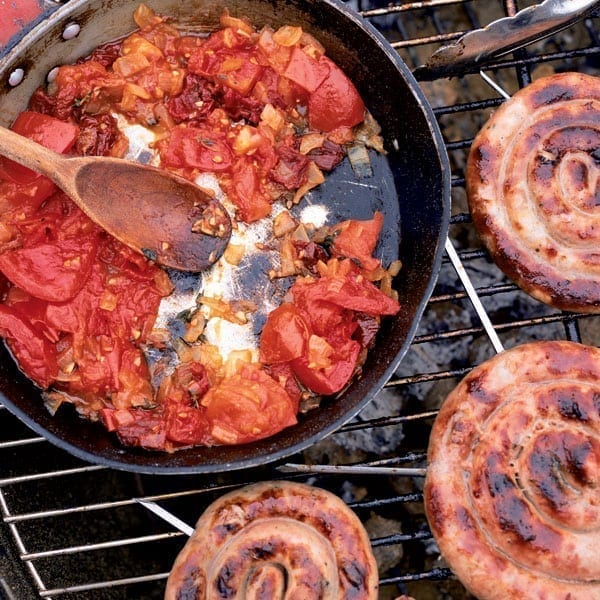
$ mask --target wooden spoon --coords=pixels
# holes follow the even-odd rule
[[[221,256],[227,245],[231,234],[231,221],[224,207],[214,198],[189,181],[166,171],[127,160],[107,157],[69,157],[59,154],[8,129],[0,127],[0,154],[51,179],[96,223],[117,239],[161,265],[180,270],[196,272],[205,270]]]

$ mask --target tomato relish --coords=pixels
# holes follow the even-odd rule
[[[27,108],[14,122],[12,130],[63,154],[128,156],[130,141],[120,123],[143,127],[152,134],[149,152],[160,166],[193,180],[210,173],[227,199],[234,221],[241,225],[270,219],[278,261],[267,277],[291,280],[281,303],[268,313],[254,353],[240,348],[225,356],[203,336],[207,323],[217,318],[242,324],[257,307],[242,299],[232,301],[204,293],[182,319],[185,324],[179,340],[164,339],[155,326],[159,309],[174,290],[171,274],[105,233],[46,178],[3,158],[0,165],[0,332],[23,372],[40,387],[49,410],[56,411],[64,403],[71,403],[81,415],[115,432],[123,444],[164,451],[199,445],[242,444],[268,437],[297,422],[298,413],[318,403],[315,399],[342,391],[359,371],[379,327],[381,316],[397,314],[400,306],[390,284],[399,264],[384,269],[374,253],[384,218],[379,212],[366,221],[349,220],[329,227],[301,223],[283,207],[272,217],[274,204],[289,208],[325,179],[323,173],[337,167],[367,122],[366,146],[380,147],[380,137],[355,87],[315,38],[296,26],[255,29],[248,21],[223,14],[219,30],[205,37],[181,34],[176,23],[140,4],[133,15],[139,29],[126,38],[99,47],[86,59],[59,68],[54,81],[34,93]],[[177,361],[168,368],[148,360],[149,351],[160,352],[169,346],[177,351]],[[231,243],[221,260],[235,266],[243,257],[243,249]]]

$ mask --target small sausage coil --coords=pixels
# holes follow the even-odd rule
[[[447,397],[434,423],[428,449],[428,466],[425,484],[425,508],[429,523],[441,553],[462,583],[481,600],[600,600],[600,349],[566,341],[542,341],[525,344],[503,352],[473,369]]]
[[[377,567],[366,531],[357,516],[341,499],[327,491],[304,484],[288,482],[263,482],[244,487],[223,496],[211,504],[198,520],[195,530],[175,561],[167,583],[165,600],[208,600],[225,598],[306,600],[317,599],[376,599],[379,581]]]
[[[562,73],[541,78],[515,94],[496,111],[475,138],[469,155],[466,174],[467,196],[475,227],[495,262],[504,273],[534,298],[561,310],[600,313],[600,78],[577,73]]]

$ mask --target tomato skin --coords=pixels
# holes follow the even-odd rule
[[[20,315],[17,309],[0,304],[0,335],[6,339],[20,366],[26,372],[27,376],[40,386],[45,388],[49,386],[57,376],[58,370],[55,347],[44,337],[39,335],[31,326],[24,317]]]
[[[211,426],[210,433],[216,442],[222,444],[236,444],[249,443],[273,435],[286,427],[296,424],[297,407],[282,386],[274,380],[262,369],[254,364],[242,363],[235,374],[226,378],[208,391],[201,403],[206,407],[206,414]]]
[[[293,299],[293,303],[304,312],[303,313],[309,316],[310,322],[311,332],[323,337],[326,337],[337,331],[343,326],[346,316],[340,308],[330,302],[324,301],[319,295],[318,288],[312,286],[320,281],[310,279],[310,283],[304,284],[298,281],[291,287],[289,292]]]
[[[41,244],[31,247],[8,250],[0,255],[0,269],[11,282],[34,297],[52,302],[63,302],[72,299],[85,283],[96,255],[98,240],[96,235],[89,235],[82,239],[70,239]]]
[[[285,389],[294,404],[295,412],[297,412],[302,395],[302,391],[295,376],[290,362],[283,362],[281,363],[275,363],[267,365],[265,367],[266,372]]]
[[[66,153],[72,148],[79,134],[79,126],[65,122],[48,115],[30,111],[23,111],[17,118],[11,128],[15,132],[36,142],[58,153]],[[2,158],[2,172],[8,178],[18,183],[27,184],[37,180],[41,175],[13,161]]]
[[[325,56],[321,56],[319,62],[328,67],[329,71],[327,76],[319,86],[309,95],[308,107],[309,125],[314,129],[329,132],[340,127],[352,127],[364,121],[365,106],[355,86],[335,63]]]
[[[298,297],[301,303],[312,304],[316,302],[327,302],[348,310],[361,312],[371,315],[392,315],[397,313],[400,308],[398,302],[385,294],[372,283],[357,273],[350,273],[345,277],[332,277],[326,276],[311,280],[298,280],[290,290],[294,297]]]
[[[363,312],[370,315],[394,315],[399,311],[400,307],[397,301],[391,298],[379,290],[374,284],[363,278],[362,280],[358,277],[350,277],[345,280],[339,289],[336,283],[326,282],[326,288],[324,291],[324,299],[347,309]]]
[[[269,215],[271,211],[271,204],[267,198],[261,193],[259,177],[257,170],[250,159],[241,159],[236,162],[233,169],[232,180],[227,189],[231,199],[237,207],[239,216],[242,220],[248,223],[253,222]]]
[[[298,358],[306,353],[310,330],[305,317],[297,307],[290,303],[284,303],[269,313],[267,320],[262,330],[260,338],[260,362],[271,364],[285,362]]]
[[[308,175],[309,160],[302,154],[288,144],[280,144],[276,151],[279,159],[275,167],[270,174],[272,179],[284,187],[289,190],[297,189],[307,181]]]

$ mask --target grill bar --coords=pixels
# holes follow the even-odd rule
[[[44,590],[40,592],[40,597],[45,598],[49,598],[58,597],[67,594],[73,594],[90,591],[108,589],[135,584],[161,581],[166,580],[168,576],[168,572],[134,577],[130,577],[85,584]]]
[[[33,561],[41,559],[67,555],[68,554],[77,554],[83,552],[89,552],[102,549],[106,549],[135,544],[145,543],[178,537],[182,537],[184,534],[180,532],[142,536],[135,538],[120,539],[102,543],[89,544],[39,552],[24,553],[21,557],[23,561]]]
[[[194,523],[203,508],[214,498],[244,483],[285,476],[324,485],[341,495],[362,518],[374,514],[398,524],[391,531],[370,533],[373,547],[380,552],[405,548],[400,570],[382,573],[380,589],[420,596],[421,586],[454,579],[450,570],[439,566],[432,537],[423,515],[421,487],[428,431],[438,408],[428,397],[439,398],[488,354],[491,346],[497,351],[528,339],[561,337],[598,344],[598,316],[558,313],[531,302],[515,285],[503,278],[489,261],[486,252],[473,241],[471,220],[464,202],[464,160],[476,132],[489,113],[505,101],[482,83],[475,67],[459,80],[422,84],[443,132],[451,159],[454,209],[450,242],[457,256],[445,257],[437,286],[428,304],[421,327],[401,368],[385,385],[382,394],[397,398],[397,406],[382,413],[365,411],[329,438],[340,446],[346,438],[383,440],[385,446],[389,432],[402,431],[403,443],[384,455],[367,451],[357,458],[352,452],[330,459],[328,454],[290,459],[295,472],[282,474],[276,467],[210,481],[131,475],[81,463],[65,455],[18,424],[17,420],[0,405],[0,511],[17,555],[31,581],[33,595],[43,598],[159,598],[168,574],[168,570],[186,537],[138,505],[137,498],[157,502],[187,523]],[[372,6],[360,0],[360,14],[378,27],[409,65],[418,66],[438,47],[498,17],[515,14],[522,7],[512,0],[429,0]],[[558,36],[490,63],[485,70],[507,90],[526,85],[537,68],[598,70],[600,43],[594,20],[589,19],[573,28],[578,42]],[[461,317],[447,324],[441,314],[454,313]],[[451,597],[444,587],[436,587],[439,599]],[[457,279],[456,265],[465,270],[466,280]],[[441,88],[454,90],[454,94],[437,94]],[[53,460],[38,460],[48,454]],[[123,560],[128,570],[119,567]]]

